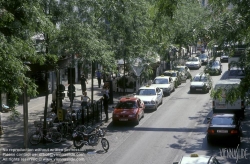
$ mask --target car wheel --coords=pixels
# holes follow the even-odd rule
[[[139,117],[140,116],[138,116],[135,122],[136,125],[138,125],[140,120]]]
[[[212,142],[211,138],[207,137],[207,143],[209,144],[213,143]]]
[[[141,117],[142,118],[144,118],[144,109]]]

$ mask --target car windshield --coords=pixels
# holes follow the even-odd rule
[[[229,72],[229,76],[245,76],[245,74],[244,70],[230,70]]]
[[[137,94],[138,95],[156,95],[156,93],[155,89],[140,89]]]
[[[137,108],[136,102],[134,101],[126,101],[124,102],[119,102],[116,107],[116,108],[121,109],[128,109]]]
[[[155,79],[153,82],[153,84],[168,84],[169,83],[168,79]]]
[[[206,54],[202,54],[201,53],[200,58],[207,58],[207,55]]]
[[[198,59],[196,58],[189,58],[188,61],[198,61]]]
[[[218,61],[212,61],[214,62],[210,62],[209,65],[210,66],[219,66],[220,65]]]
[[[164,72],[164,76],[177,77],[177,73],[176,73],[172,72],[174,73],[170,72]]]
[[[179,72],[183,72],[185,69],[182,67],[177,68],[175,69],[179,71]]]
[[[203,76],[195,76],[193,79],[193,81],[202,82],[206,82],[207,81],[207,77]]]
[[[235,123],[233,118],[231,117],[214,117],[211,122],[211,124],[216,125],[234,125]]]

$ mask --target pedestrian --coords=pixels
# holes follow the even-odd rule
[[[70,107],[72,107],[74,98],[75,96],[75,86],[72,84],[71,83],[68,87],[68,96],[70,100]]]
[[[86,82],[88,85],[87,78],[86,80],[84,73],[81,77],[81,85],[83,95],[85,91],[86,93]]]
[[[103,104],[104,110],[106,117],[105,119],[106,121],[107,122],[109,118],[108,115],[108,106],[109,98],[107,94],[105,93],[104,92],[103,96],[102,100],[103,98]]]
[[[100,89],[101,83],[101,75],[102,77],[100,70],[98,69],[96,73],[97,78],[98,82],[98,86]]]
[[[52,102],[51,106],[52,108],[51,112],[55,112],[53,113],[57,114],[57,110],[56,101],[57,97],[56,99],[56,94],[57,90],[55,89],[52,93]]]
[[[86,90],[81,97],[82,102],[81,105],[83,107],[84,107],[88,108],[90,104],[90,99],[87,95],[87,94]]]

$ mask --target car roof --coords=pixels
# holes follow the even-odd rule
[[[215,113],[214,115],[213,113],[213,118],[216,117],[233,117],[236,115],[232,113]]]
[[[129,101],[135,101],[139,99],[140,98],[134,97],[123,97],[118,101],[122,102]]]
[[[169,79],[170,77],[171,76],[166,76],[162,75],[164,76],[158,76],[154,79]]]
[[[146,86],[143,86],[138,89],[156,89],[158,87],[152,86],[148,86],[150,85]]]
[[[192,154],[190,155],[184,155],[181,160],[180,163],[181,164],[208,164],[208,162],[212,157],[213,156],[208,156],[202,155],[192,156]]]
[[[230,84],[240,84],[241,80],[242,79],[225,79],[221,80],[218,80],[216,84],[217,85]]]

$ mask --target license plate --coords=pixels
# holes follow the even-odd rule
[[[201,91],[203,89],[195,89]]]
[[[228,130],[217,130],[217,133],[228,133]]]
[[[118,119],[121,121],[128,121],[128,119]]]

